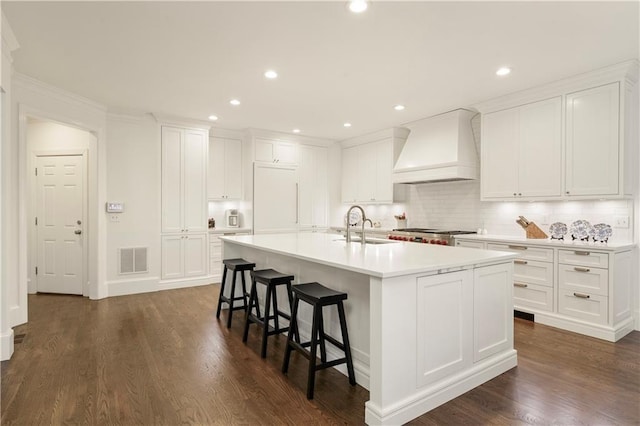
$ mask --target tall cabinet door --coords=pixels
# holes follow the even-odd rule
[[[253,208],[254,233],[296,232],[298,227],[298,183],[297,168],[293,166],[284,166],[254,163],[254,191]]]
[[[299,148],[299,168],[298,172],[299,180],[299,195],[298,206],[299,226],[302,228],[315,228],[327,226],[327,212],[328,198],[327,191],[328,187],[327,166],[327,149],[323,147],[308,146],[302,145]]]
[[[192,232],[207,231],[207,199],[206,188],[208,152],[208,142],[206,132],[197,130],[186,130],[184,141],[184,163],[183,167],[184,183],[184,195],[183,199],[184,217],[184,224],[185,230]]]
[[[619,97],[619,83],[614,83],[569,94],[566,99],[566,195],[614,195],[619,193],[619,116],[620,112]]]
[[[358,189],[360,172],[359,168],[360,162],[358,155],[359,153],[359,149],[358,145],[353,147],[345,148],[342,151],[342,203],[353,203],[358,201]]]
[[[487,114],[483,117],[482,128],[482,159],[481,168],[482,172],[481,181],[483,198],[498,198],[513,197],[517,195],[518,181],[518,139],[519,135],[518,126],[518,109],[514,108]]]
[[[519,162],[518,193],[525,197],[543,197],[561,196],[562,186],[562,132],[561,121],[562,111],[561,96],[551,99],[526,105],[520,108],[519,115]]]
[[[184,251],[184,276],[189,277],[206,275],[207,271],[207,233],[190,233],[184,237],[183,241]]]
[[[226,140],[223,138],[211,137],[209,143],[209,160],[208,183],[208,197],[211,199],[223,199],[225,195],[225,175],[226,171],[225,158],[225,152]]]
[[[393,202],[393,185],[392,181],[393,159],[393,147],[392,140],[383,140],[385,141],[376,142],[374,146],[376,154],[376,159],[375,200],[379,202],[384,201]]]
[[[161,188],[162,232],[181,232],[183,228],[182,213],[182,156],[183,138],[184,134],[182,129],[162,126],[161,154],[162,160],[161,171]]]
[[[225,144],[225,194],[227,199],[242,199],[242,142],[239,140],[226,139]]]

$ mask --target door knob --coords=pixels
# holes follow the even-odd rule
[[[82,233],[82,231],[80,230],[76,230],[75,229],[74,234],[79,235],[83,234]]]

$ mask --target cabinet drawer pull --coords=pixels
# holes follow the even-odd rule
[[[590,269],[588,268],[578,267],[574,267],[574,270],[580,272],[590,272]]]
[[[514,282],[514,286],[517,287],[524,288],[528,287],[528,284],[522,283]]]
[[[575,251],[573,252],[577,255],[581,255],[586,256],[590,255],[590,252],[586,251]]]
[[[514,263],[517,264],[524,265],[528,264],[528,262],[523,260],[514,260]]]
[[[510,249],[523,250],[527,250],[527,247],[525,246],[512,245],[508,245],[509,250]]]
[[[579,298],[588,299],[590,298],[590,295],[579,293],[573,293],[574,296]]]

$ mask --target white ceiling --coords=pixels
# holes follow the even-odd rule
[[[16,71],[105,104],[114,111],[151,112],[205,120],[211,113],[221,117],[215,126],[240,129],[250,127],[289,132],[294,128],[302,128],[302,134],[339,140],[400,124],[576,74],[639,57],[639,2],[373,2],[361,16],[348,12],[344,2],[2,2],[2,8],[21,46],[13,55]],[[494,71],[504,64],[513,67],[512,75],[498,78]],[[270,82],[262,76],[266,69],[277,69],[280,78]],[[243,104],[232,108],[229,99],[238,97]],[[394,111],[393,104],[406,104],[406,111]],[[354,124],[349,130],[342,126],[346,120]]]

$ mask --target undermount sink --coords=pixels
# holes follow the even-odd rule
[[[378,238],[365,238],[365,244],[386,244],[399,243],[400,241],[391,240]],[[361,237],[352,237],[351,242],[354,243],[361,243]],[[334,239],[334,241],[346,241],[346,237],[344,237],[340,238]]]

